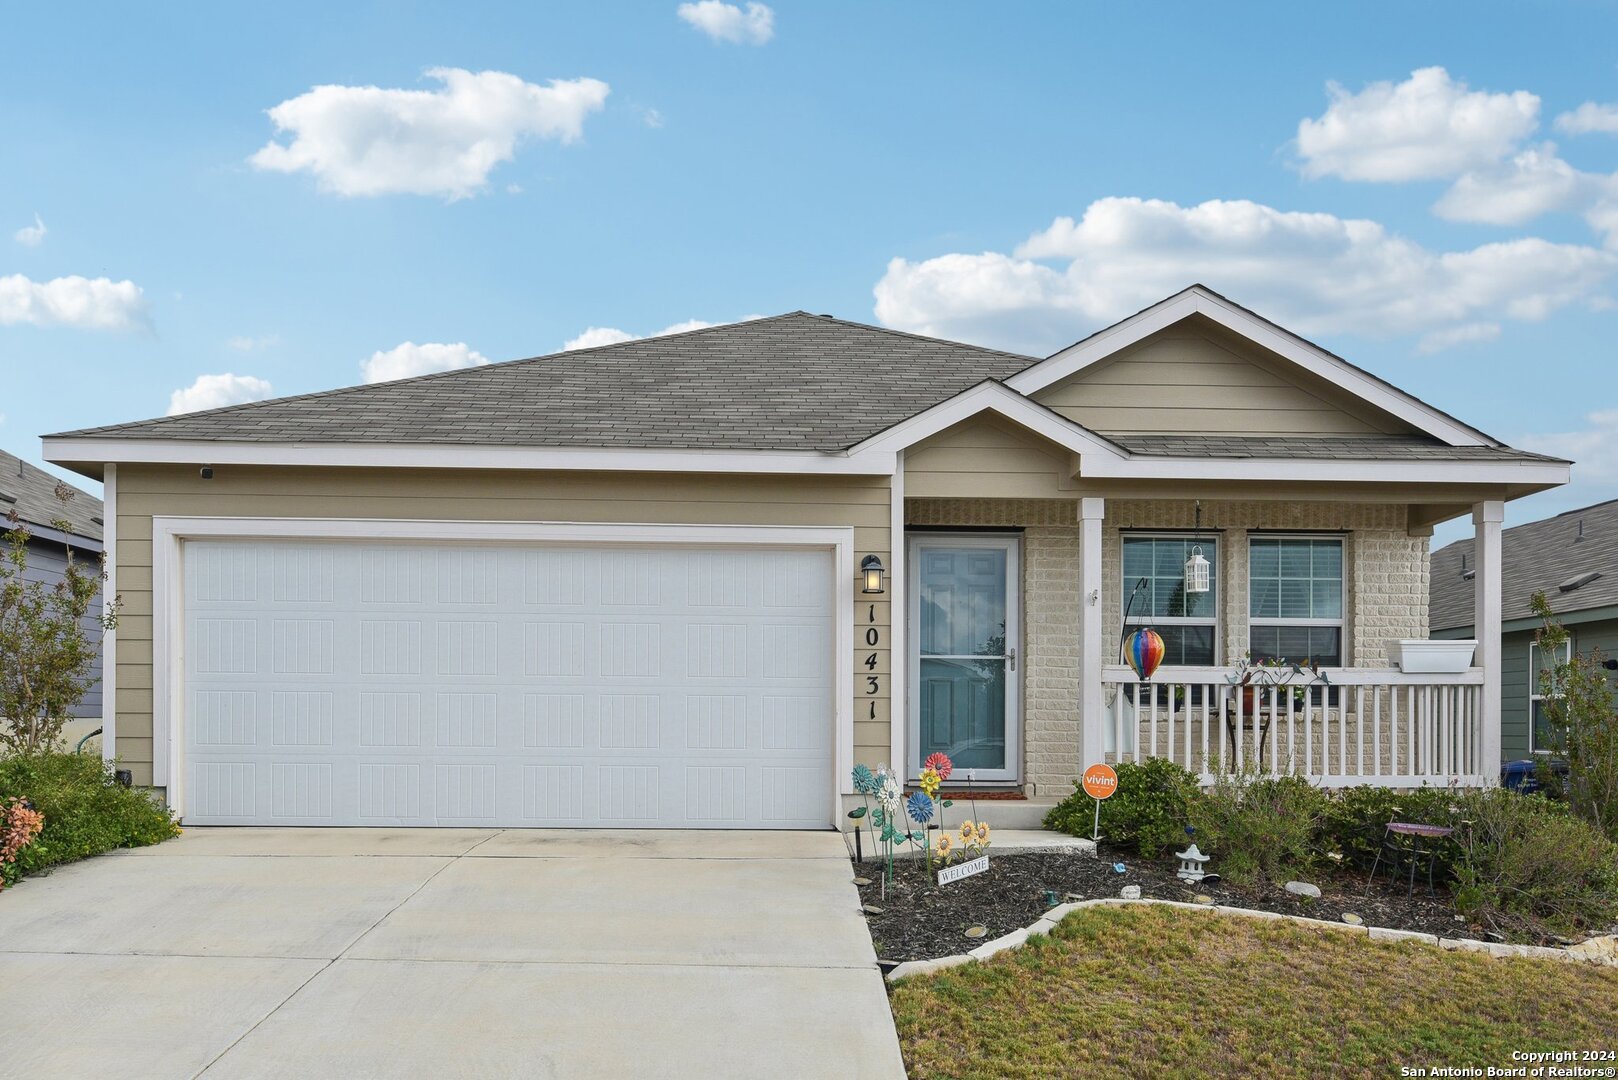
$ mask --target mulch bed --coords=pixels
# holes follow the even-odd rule
[[[1382,880],[1367,889],[1365,875],[1358,873],[1315,874],[1305,879],[1321,888],[1322,898],[1312,901],[1289,894],[1278,886],[1239,887],[1223,881],[1189,886],[1175,878],[1173,859],[1150,860],[1112,850],[1103,843],[1098,856],[1073,851],[991,854],[989,871],[941,887],[920,858],[896,859],[894,884],[882,896],[882,868],[874,858],[854,866],[855,875],[872,881],[858,889],[879,959],[892,962],[934,958],[960,953],[1036,921],[1048,908],[1046,891],[1053,891],[1060,902],[1118,896],[1123,885],[1140,885],[1142,897],[1189,902],[1201,893],[1217,904],[1337,921],[1346,911],[1359,915],[1366,925],[1452,936],[1486,937],[1457,918],[1448,896],[1429,897],[1419,881],[1413,898]],[[986,928],[982,938],[969,939],[964,932],[975,925]],[[1113,863],[1124,862],[1127,872],[1116,874]]]

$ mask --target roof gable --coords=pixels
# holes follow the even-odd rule
[[[1362,369],[1200,285],[1194,285],[1067,348],[1007,379],[1008,386],[1032,397],[1044,389],[1103,363],[1119,352],[1193,316],[1199,316],[1269,352],[1283,365],[1291,365],[1422,432],[1453,446],[1500,446],[1498,441]]]
[[[1031,398],[1105,435],[1172,433],[1182,435],[1251,435],[1296,437],[1410,435],[1418,430],[1412,425],[1200,315],[1192,314],[1031,393]]]

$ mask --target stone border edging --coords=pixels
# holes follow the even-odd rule
[[[1118,898],[1098,898],[1057,905],[1028,927],[1012,931],[964,953],[933,959],[902,962],[885,976],[887,982],[894,983],[915,975],[926,974],[989,958],[997,953],[1022,946],[1030,937],[1046,935],[1071,912],[1079,909],[1107,905],[1156,905],[1233,916],[1285,921],[1365,935],[1371,940],[1393,942],[1414,941],[1444,949],[1485,953],[1495,958],[1519,957],[1618,967],[1618,959],[1582,955],[1566,949],[1487,942],[1470,939],[1441,938],[1433,934],[1360,925],[1252,909],[1145,898],[1129,900]]]

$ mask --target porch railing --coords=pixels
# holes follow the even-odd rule
[[[1480,720],[1484,674],[1478,667],[1458,674],[1408,674],[1392,669],[1329,669],[1322,681],[1243,687],[1229,682],[1229,669],[1214,667],[1161,667],[1150,683],[1140,683],[1131,669],[1122,665],[1103,668],[1103,704],[1107,757],[1114,762],[1169,758],[1211,785],[1216,777],[1254,768],[1270,773],[1298,775],[1323,786],[1370,784],[1393,787],[1485,783]]]

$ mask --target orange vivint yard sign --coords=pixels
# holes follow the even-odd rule
[[[1116,791],[1118,780],[1115,770],[1110,766],[1103,763],[1090,765],[1084,772],[1081,782],[1083,792],[1097,800],[1103,800],[1109,797]]]

